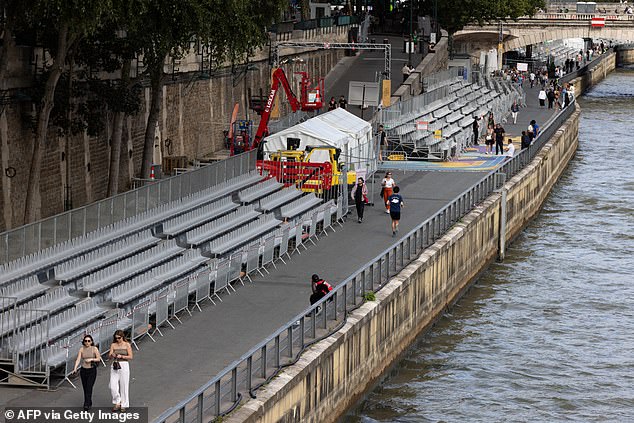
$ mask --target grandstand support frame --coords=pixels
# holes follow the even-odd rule
[[[0,362],[0,385],[9,386],[13,386],[29,388],[37,388],[50,390],[50,369],[47,365],[44,372],[32,372],[16,371],[16,366],[14,361],[2,360]],[[9,369],[13,367],[13,371]]]
[[[279,49],[282,47],[300,49],[337,49],[360,50],[384,50],[384,71],[386,78],[391,80],[391,44],[357,43],[340,43],[318,42],[304,42],[282,41],[274,44],[272,51],[272,62],[273,66],[278,66],[280,62],[279,59]]]

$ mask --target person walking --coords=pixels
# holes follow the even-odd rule
[[[92,394],[97,375],[97,369],[98,365],[101,360],[101,356],[98,349],[94,346],[94,341],[91,335],[86,334],[83,338],[82,343],[75,361],[73,373],[76,374],[79,368],[79,373],[81,380],[84,396],[83,410],[89,410],[92,406]]]
[[[487,124],[487,128],[489,128],[494,129],[495,125],[494,117],[493,112],[490,112],[488,116]]]
[[[405,63],[402,69],[403,81],[403,83],[407,80],[411,72],[411,70],[408,64],[409,63]]]
[[[545,105],[545,100],[547,99],[547,95],[543,87],[542,87],[539,92],[538,96],[540,107],[544,107]]]
[[[473,129],[473,145],[479,145],[479,128],[480,128],[478,116],[473,116],[472,131]]]
[[[364,180],[362,177],[359,177],[357,183],[353,187],[351,191],[351,196],[355,203],[356,208],[358,217],[358,223],[362,223],[364,214],[364,207],[368,202],[368,190]]]
[[[401,215],[401,210],[404,206],[403,197],[399,194],[400,190],[399,186],[394,186],[393,190],[393,194],[391,194],[387,201],[390,211],[392,235],[394,237],[398,231],[398,228]]]
[[[511,107],[511,112],[513,120],[513,124],[516,124],[518,114],[519,110],[519,105],[518,107],[517,101],[514,101]]]
[[[386,213],[389,214],[390,212],[390,205],[388,201],[389,197],[393,194],[393,189],[396,185],[395,181],[392,177],[392,173],[388,171],[385,176],[381,183],[382,189],[382,195],[384,203],[386,203]]]
[[[385,156],[386,159],[388,155],[388,144],[387,135],[384,129],[384,127],[381,123],[378,128],[378,131],[377,135],[379,139],[379,153],[380,153],[379,157],[381,161],[383,161]]]
[[[535,73],[531,71],[529,75],[530,87],[531,88],[533,88],[535,83]]]
[[[548,109],[553,109],[554,104],[555,100],[555,93],[553,89],[549,89],[547,93],[548,107]]]
[[[495,135],[496,149],[496,155],[500,154],[504,154],[503,142],[504,140],[505,131],[503,127],[498,123],[494,131]]]
[[[492,153],[494,141],[494,127],[488,127],[487,129],[487,133],[485,137],[485,155],[493,154]]]
[[[529,136],[526,131],[522,131],[521,140],[521,149],[524,149],[529,147],[531,142],[531,140]]]
[[[124,332],[121,330],[116,330],[113,336],[113,341],[110,345],[109,356],[113,361],[110,372],[110,380],[109,387],[112,395],[113,411],[119,411],[124,412],[129,406],[129,385],[130,373],[129,362],[134,357],[130,343],[126,341]]]

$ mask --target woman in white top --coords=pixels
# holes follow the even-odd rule
[[[129,362],[133,357],[131,345],[126,341],[124,332],[118,329],[114,334],[112,343],[108,355],[113,361],[110,372],[110,381],[109,385],[111,392],[113,405],[114,403],[113,411],[119,411],[124,412],[129,406],[129,385],[130,373]]]
[[[546,92],[543,87],[539,92],[538,96],[540,107],[544,107],[545,106],[545,102],[547,98],[547,96]]]
[[[382,187],[383,196],[384,202],[386,205],[386,213],[389,214],[390,210],[388,199],[393,193],[393,187],[396,186],[396,182],[392,177],[392,173],[388,171],[385,176],[381,183]]]

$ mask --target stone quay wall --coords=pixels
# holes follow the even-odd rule
[[[634,64],[634,45],[624,45],[622,46],[617,46],[616,51],[617,58],[616,61],[618,66],[625,66]]]

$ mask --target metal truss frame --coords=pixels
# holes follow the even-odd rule
[[[274,44],[272,50],[272,60],[274,67],[279,64],[279,48],[318,49],[322,49],[326,50],[331,49],[345,49],[368,50],[384,50],[384,74],[386,75],[386,79],[391,79],[391,44],[352,43],[341,43],[319,42],[303,42],[281,41]]]

